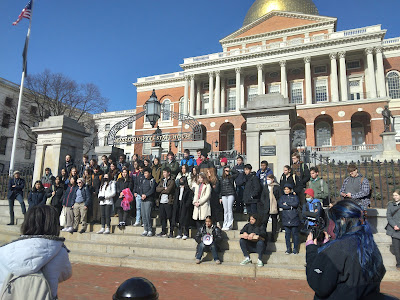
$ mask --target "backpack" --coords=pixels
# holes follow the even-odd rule
[[[10,273],[4,282],[0,292],[0,300],[22,300],[20,299],[29,300],[51,300],[55,298],[52,296],[50,286],[47,280],[41,271],[31,274],[19,276],[15,276]]]

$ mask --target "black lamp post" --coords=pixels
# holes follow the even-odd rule
[[[179,145],[179,141],[175,140],[174,144],[175,142],[175,146],[177,149]]]
[[[154,129],[154,127],[160,117],[161,113],[161,103],[158,101],[154,88],[152,94],[150,97],[146,102],[144,106],[146,113],[146,117],[148,121],[151,125]]]
[[[218,141],[217,139],[214,143],[216,148],[217,147],[218,147],[219,142]]]

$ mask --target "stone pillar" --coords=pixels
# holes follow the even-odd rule
[[[368,83],[367,88],[369,92],[369,97],[366,97],[372,99],[373,99],[377,97],[376,89],[375,72],[374,62],[373,55],[373,48],[367,48],[366,47],[365,52],[367,56],[368,74],[369,85]]]
[[[241,68],[239,67],[237,68],[235,68],[236,76],[236,111],[238,112],[240,108],[240,106],[241,100],[240,102],[241,92],[240,90],[241,86]]]
[[[215,113],[220,113],[221,102],[220,97],[221,97],[221,93],[220,89],[221,83],[220,71],[218,70],[214,73],[216,74],[216,78],[215,95]]]
[[[244,76],[241,76],[240,87],[241,96],[240,97],[240,105],[241,103],[240,107],[243,108],[245,105],[245,93],[244,80]]]
[[[263,66],[264,65],[260,64],[258,66],[257,64],[258,76],[258,95],[261,95],[265,93],[263,90],[263,85],[265,91],[265,85],[262,83],[264,82],[263,77]]]
[[[341,101],[347,101],[348,99],[348,87],[347,82],[346,65],[345,58],[346,52],[344,51],[340,52],[339,51],[340,70],[340,85],[341,97]]]
[[[312,95],[311,68],[310,61],[311,63],[311,57],[306,57],[304,58],[305,68],[305,76],[306,94],[306,103],[307,105],[311,105],[312,103]]]
[[[226,97],[225,82],[225,78],[223,78],[221,82],[221,111],[223,114],[226,110],[225,104],[226,102]]]
[[[197,88],[196,103],[196,115],[201,115],[201,86],[200,88],[201,83],[200,82],[197,84]]]
[[[376,54],[377,74],[377,81],[378,93],[380,98],[383,98],[387,96],[386,91],[386,83],[384,71],[383,52],[383,51],[382,47],[377,47],[376,49],[375,47]]]
[[[286,66],[286,62],[285,60],[278,62],[280,63],[281,71],[281,93],[284,98],[288,98],[288,88],[287,81]]]
[[[189,103],[190,110],[190,115],[193,116],[194,116],[195,112],[195,100],[194,102],[195,96],[195,75],[191,75],[190,78],[191,82],[190,83],[190,105]]]
[[[338,79],[337,66],[337,62],[336,57],[337,59],[337,53],[332,53],[329,55],[331,62],[331,72],[330,76],[331,92],[331,96],[332,102],[338,102],[339,100],[339,96]]]
[[[213,72],[209,72],[209,107],[208,114],[213,114],[214,112],[214,76]]]
[[[251,164],[253,168],[253,170],[258,170],[258,169],[260,165],[260,131],[251,131],[251,132],[247,130],[246,133],[246,144],[248,145],[247,150],[247,163]]]
[[[189,76],[185,76],[185,80],[184,93],[184,109],[183,114],[187,115],[188,113],[188,105],[189,83]]]
[[[37,138],[35,162],[34,168],[33,181],[39,180],[44,173],[44,169],[48,167],[52,170],[53,174],[59,174],[62,165],[65,160],[65,155],[70,154],[74,160],[82,159],[83,151],[84,138],[89,136],[84,127],[75,120],[65,116],[52,116],[47,119],[39,123],[38,127],[32,127],[31,130],[37,134]]]

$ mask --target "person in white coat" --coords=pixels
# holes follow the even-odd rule
[[[51,206],[38,206],[29,210],[26,214],[25,219],[21,227],[21,238],[0,247],[0,288],[11,274],[15,276],[24,276],[36,273],[41,271],[48,282],[51,292],[52,299],[57,299],[58,283],[66,280],[70,278],[72,274],[72,269],[68,254],[69,250],[64,245],[64,238],[59,237],[60,231],[59,219],[57,210]]]
[[[108,174],[105,174],[102,180],[102,183],[100,187],[98,197],[100,206],[101,214],[101,222],[102,228],[96,233],[101,234],[110,234],[111,213],[113,204],[113,199],[116,194],[116,185],[115,181],[109,178]]]
[[[207,216],[211,215],[210,198],[211,200],[211,186],[208,182],[207,176],[203,173],[200,173],[198,177],[197,185],[195,185],[194,195],[193,202],[194,207],[193,212],[193,218],[196,222],[197,228],[201,228]]]

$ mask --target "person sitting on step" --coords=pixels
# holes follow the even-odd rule
[[[213,221],[211,216],[207,216],[204,224],[197,232],[195,239],[198,244],[196,254],[196,264],[200,264],[203,253],[209,249],[211,249],[212,255],[214,260],[217,265],[221,264],[218,255],[218,244],[222,238],[221,235],[221,230],[217,226],[213,225]]]
[[[249,218],[249,222],[244,226],[240,232],[240,246],[242,251],[245,258],[239,265],[245,265],[253,263],[250,258],[249,253],[257,253],[258,257],[257,266],[260,267],[264,266],[262,259],[264,253],[266,248],[266,238],[267,238],[265,226],[261,221],[257,214],[251,214]]]

